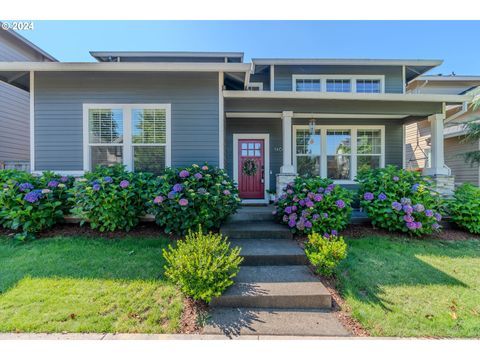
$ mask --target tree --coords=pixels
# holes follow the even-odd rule
[[[466,142],[478,142],[480,139],[480,123],[478,118],[474,120],[470,121],[464,125],[467,132],[463,141]],[[480,164],[480,149],[475,151],[469,151],[464,154],[465,161],[472,166]],[[473,111],[480,109],[480,96],[477,95],[474,99],[471,105]]]

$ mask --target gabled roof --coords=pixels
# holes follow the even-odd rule
[[[58,60],[51,55],[34,44],[13,30],[9,29],[7,30],[3,30],[1,31],[5,31],[14,38],[20,42],[24,44],[34,51],[42,56],[47,60],[54,62],[58,62]],[[3,22],[0,22],[0,27],[2,23]]]

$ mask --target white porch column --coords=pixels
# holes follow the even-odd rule
[[[282,116],[282,123],[283,145],[283,164],[280,169],[281,173],[285,173],[290,174],[294,173],[294,168],[292,162],[292,123],[293,111],[283,111]]]
[[[431,125],[431,167],[428,168],[424,168],[424,175],[432,176],[441,175],[450,175],[449,170],[445,165],[444,158],[444,124],[445,114],[435,114],[428,117]]]

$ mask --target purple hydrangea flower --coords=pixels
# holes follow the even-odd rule
[[[294,202],[299,202],[299,200],[298,196],[295,195],[293,199]]]
[[[336,205],[339,209],[343,209],[345,207],[345,203],[344,201],[340,199],[341,200],[337,200],[335,203]]]
[[[159,204],[163,202],[164,200],[163,196],[156,196],[153,201],[155,205],[156,204]]]
[[[30,183],[26,182],[28,183],[22,183],[19,185],[19,189],[21,192],[25,192],[25,191],[34,189],[34,186]]]
[[[172,191],[170,191],[167,195],[168,198],[170,199],[174,199],[176,195],[176,192]]]
[[[411,200],[408,198],[401,198],[401,204],[404,205],[411,205]]]
[[[410,205],[404,205],[403,207],[403,211],[407,214],[411,214],[413,211],[413,207]]]
[[[223,193],[226,197],[227,196],[231,195],[231,192],[227,189],[223,191]]]
[[[406,225],[409,230],[415,230],[417,225],[416,224],[415,222],[407,222]]]
[[[327,186],[326,190],[330,192],[334,190],[335,186],[334,184],[331,184]]]
[[[36,190],[29,192],[24,196],[24,200],[30,203],[34,203],[38,201],[42,196],[42,194],[41,190]]]
[[[304,210],[301,212],[301,216],[303,217],[306,217],[308,214],[308,210]]]
[[[395,211],[400,211],[402,209],[402,205],[398,202],[393,202],[392,205],[392,209],[397,210]]]
[[[414,204],[414,209],[415,211],[420,213],[424,211],[425,209],[425,207],[421,204],[416,204],[415,206]]]
[[[295,227],[296,223],[295,220],[292,219],[288,221],[288,226],[291,228]]]
[[[293,190],[292,189],[288,189],[287,191],[286,189],[286,193],[290,195],[293,194]]]
[[[108,176],[107,176],[103,178],[104,182],[108,183],[112,183],[113,181],[112,177]]]
[[[324,238],[329,239],[330,238],[330,234],[326,233],[324,233],[323,236]]]
[[[289,215],[288,218],[289,219],[291,219],[296,220],[298,216],[296,213],[293,213]]]
[[[378,196],[378,199],[381,201],[383,201],[387,199],[387,197],[384,193],[380,193]]]
[[[374,199],[374,194],[370,192],[366,192],[363,197],[364,197],[365,200],[370,201]]]
[[[312,228],[312,224],[311,222],[307,220],[306,222],[305,220],[305,228],[309,228],[308,229]]]
[[[182,178],[186,178],[191,174],[186,170],[182,170],[181,172],[180,170],[179,176]]]
[[[95,191],[99,191],[101,187],[100,184],[96,183],[92,186],[92,189]]]
[[[314,201],[319,202],[321,202],[323,200],[323,196],[320,194],[318,194],[314,196]]]
[[[130,184],[128,180],[122,180],[120,183],[120,187],[124,189],[128,187]]]
[[[433,210],[428,209],[426,210],[425,211],[425,215],[428,217],[432,217],[434,214]]]
[[[325,189],[322,187],[320,187],[316,190],[320,193],[323,193]]]
[[[178,201],[178,202],[180,206],[187,206],[188,204],[188,200],[183,198]]]
[[[320,217],[320,215],[318,214],[313,214],[312,219],[314,220],[318,220]]]
[[[296,226],[298,230],[303,231],[305,227],[305,223],[302,221],[298,221],[300,222],[297,222]]]
[[[309,199],[313,199],[315,195],[313,192],[309,192],[307,195],[307,196]]]
[[[437,223],[433,223],[432,225],[432,229],[437,230],[438,230],[442,227]]]
[[[199,180],[203,178],[203,175],[200,173],[196,173],[195,172],[194,177]]]
[[[305,205],[309,208],[310,208],[314,207],[314,203],[310,200],[307,200],[305,203]]]
[[[285,211],[286,214],[291,214],[292,212],[292,208],[291,206],[287,206],[284,211]]]
[[[420,186],[421,185],[417,183],[413,185],[411,189],[413,193],[414,192],[417,192]]]
[[[289,221],[289,217],[286,215],[285,214],[282,218],[283,222],[285,223]]]
[[[296,207],[298,206],[293,205],[292,207],[291,205],[292,212],[296,212],[298,208]]]
[[[403,218],[405,222],[410,223],[414,222],[415,219],[410,215],[405,215]]]
[[[68,177],[67,176],[63,176],[60,178],[60,182],[62,183],[66,183],[68,181]]]
[[[435,214],[434,216],[438,223],[439,222],[442,220],[442,217],[440,213],[435,213]]]
[[[177,192],[175,193],[180,192],[183,190],[183,186],[182,185],[177,183],[178,184],[176,184],[172,187],[172,191]]]
[[[56,188],[59,184],[59,182],[55,180],[52,180],[48,182],[47,187],[54,188]]]
[[[328,218],[329,217],[328,213],[324,213],[321,215],[325,218]]]
[[[416,227],[417,229],[421,229],[423,226],[424,225],[420,222],[416,222]]]
[[[305,200],[303,199],[302,198],[299,202],[300,206],[305,206]]]
[[[393,181],[398,182],[400,179],[398,176],[393,176]]]
[[[338,234],[337,230],[332,230],[331,233],[332,236],[338,236]]]

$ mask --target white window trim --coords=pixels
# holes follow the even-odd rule
[[[351,168],[350,170],[351,176],[350,180],[334,180],[334,183],[339,184],[356,184],[354,180],[357,174],[357,134],[358,130],[380,130],[381,134],[381,142],[380,169],[385,167],[385,125],[337,125],[333,124],[331,125],[316,125],[315,128],[321,130],[321,143],[320,166],[320,172],[319,176],[323,178],[327,178],[327,130],[351,130],[351,152],[350,156]],[[297,158],[296,149],[297,145],[296,140],[296,133],[297,129],[309,129],[309,125],[294,125],[292,134],[293,140],[292,150],[293,164],[296,172],[297,170]]]
[[[250,89],[253,87],[257,87],[258,89],[258,91],[263,91],[263,83],[261,82],[250,82],[247,87],[248,90],[253,91],[257,91],[255,90]]]
[[[123,150],[123,163],[130,172],[133,168],[133,149],[131,129],[131,114],[133,109],[162,109],[166,111],[166,143],[158,146],[165,146],[165,167],[171,167],[171,104],[111,104],[101,104],[85,103],[83,106],[83,165],[84,171],[91,171],[90,156],[89,127],[89,110],[94,109],[121,109],[123,112],[123,132],[124,136],[122,144],[93,144],[93,146],[122,146]]]
[[[233,178],[235,183],[238,184],[239,177],[238,170],[238,141],[242,139],[264,139],[264,173],[265,177],[264,182],[264,199],[252,199],[242,200],[242,203],[269,203],[269,197],[268,192],[270,188],[270,134],[266,133],[256,134],[233,133]]]
[[[320,80],[320,92],[326,92],[326,86],[327,80],[350,80],[351,84],[351,89],[350,93],[357,93],[356,88],[356,80],[380,80],[380,93],[385,93],[385,75],[348,75],[334,74],[330,75],[322,74],[292,74],[292,91],[297,92],[296,87],[297,80]]]

